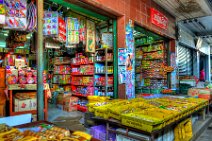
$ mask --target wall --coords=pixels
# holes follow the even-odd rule
[[[117,21],[118,25],[118,47],[125,47],[125,25],[129,22],[129,18],[130,19],[137,24],[147,28],[150,30],[162,35],[172,38],[175,38],[175,18],[173,17],[164,10],[154,2],[151,0],[80,0],[86,3],[106,11],[117,16],[118,17]],[[160,28],[154,25],[150,22],[150,9],[151,7],[155,8],[167,17],[169,22],[168,25],[168,29],[166,30]]]

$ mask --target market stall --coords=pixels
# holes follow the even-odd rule
[[[208,102],[207,100],[192,98],[181,98],[170,96],[163,96],[159,98],[149,98],[151,99],[138,98],[130,100],[114,100],[110,101],[106,100],[103,102],[91,103],[88,105],[89,111],[94,113],[95,117],[92,118],[96,121],[101,124],[106,124],[106,136],[108,140],[111,135],[109,133],[116,133],[116,138],[118,134],[125,137],[129,137],[133,139],[152,140],[159,140],[159,138],[164,138],[165,136],[171,140],[176,139],[182,140],[186,139],[190,140],[196,132],[193,127],[195,122],[196,118],[195,114],[201,112],[204,119],[205,114],[205,110],[208,106]],[[132,132],[138,133],[140,135],[133,135]],[[177,131],[185,130],[182,134]],[[184,136],[184,134],[188,135],[190,136]]]

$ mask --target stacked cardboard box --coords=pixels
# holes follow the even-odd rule
[[[16,93],[14,100],[14,110],[15,112],[26,111],[35,110],[37,109],[37,105],[36,92],[30,92],[26,93]]]

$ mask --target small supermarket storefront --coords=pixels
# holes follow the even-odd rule
[[[140,75],[136,75],[136,55],[138,55],[135,47],[138,40],[134,40],[135,35],[137,31],[143,36],[150,37],[149,39],[152,39],[151,36],[156,38],[155,41],[162,40],[164,41],[164,45],[167,50],[165,62],[166,60],[168,65],[175,67],[175,18],[165,11],[152,1],[150,2],[143,2],[138,0],[132,1],[128,4],[125,0],[120,3],[115,1],[114,0],[111,6],[112,1],[109,0],[103,4],[103,1],[89,1],[85,0],[85,2],[95,6],[100,7],[108,11],[112,11],[112,12],[117,14],[117,44],[119,52],[118,59],[119,57],[118,64],[118,74],[119,78],[118,83],[118,94],[119,98],[134,98],[136,93],[141,93],[140,89],[137,85],[136,79],[141,79]],[[171,88],[176,88],[176,71],[173,71],[173,73],[169,73],[167,77],[167,82],[163,82],[166,87]],[[141,84],[143,80],[139,80]]]
[[[83,1],[78,0],[69,3],[79,4],[77,5],[84,7],[88,9],[101,14],[117,17],[117,49],[124,48],[133,47],[133,49],[128,49],[129,53],[123,53],[128,56],[135,55],[134,41],[134,37],[131,39],[127,37],[130,37],[131,31],[134,32],[134,27],[141,30],[142,33],[147,31],[152,34],[162,38],[166,43],[164,44],[168,50],[166,58],[167,64],[168,65],[175,67],[175,18],[168,13],[164,9],[160,8],[157,4],[152,1],[150,3],[149,1],[143,2],[139,0],[134,0],[129,3],[123,0],[122,2],[107,0],[108,1],[85,0]],[[117,93],[119,98],[131,98],[135,97],[135,59],[133,56],[132,65],[132,70],[127,70],[126,63],[124,67],[122,62],[115,62],[117,60],[114,60],[114,75],[119,76],[119,81],[114,77],[114,87],[116,82],[118,88],[115,90],[114,88],[114,93]],[[167,77],[167,82],[164,82],[165,86],[169,88],[176,88],[176,73],[174,70],[173,73],[169,73]],[[128,83],[122,82],[123,78],[127,80]],[[97,10],[101,8],[103,10]],[[129,36],[126,34],[130,33]],[[123,68],[125,71],[123,73]],[[124,73],[124,78],[122,74]],[[115,57],[118,58],[118,56]]]

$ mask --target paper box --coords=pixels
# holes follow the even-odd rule
[[[18,70],[13,67],[8,68],[10,69],[6,69],[6,84],[10,85],[11,84],[16,84],[18,81]]]
[[[14,101],[14,110],[15,112],[24,111],[29,111],[30,109],[30,99],[19,99],[15,98]]]
[[[32,98],[31,100],[30,98],[30,109],[33,110],[37,110],[37,99],[36,98]]]
[[[66,96],[68,97],[64,97],[63,104],[65,106],[70,106],[68,107],[72,106],[77,105],[78,101],[78,98],[73,96]]]
[[[19,68],[25,67],[26,64],[24,59],[15,59],[15,65],[18,69]]]

